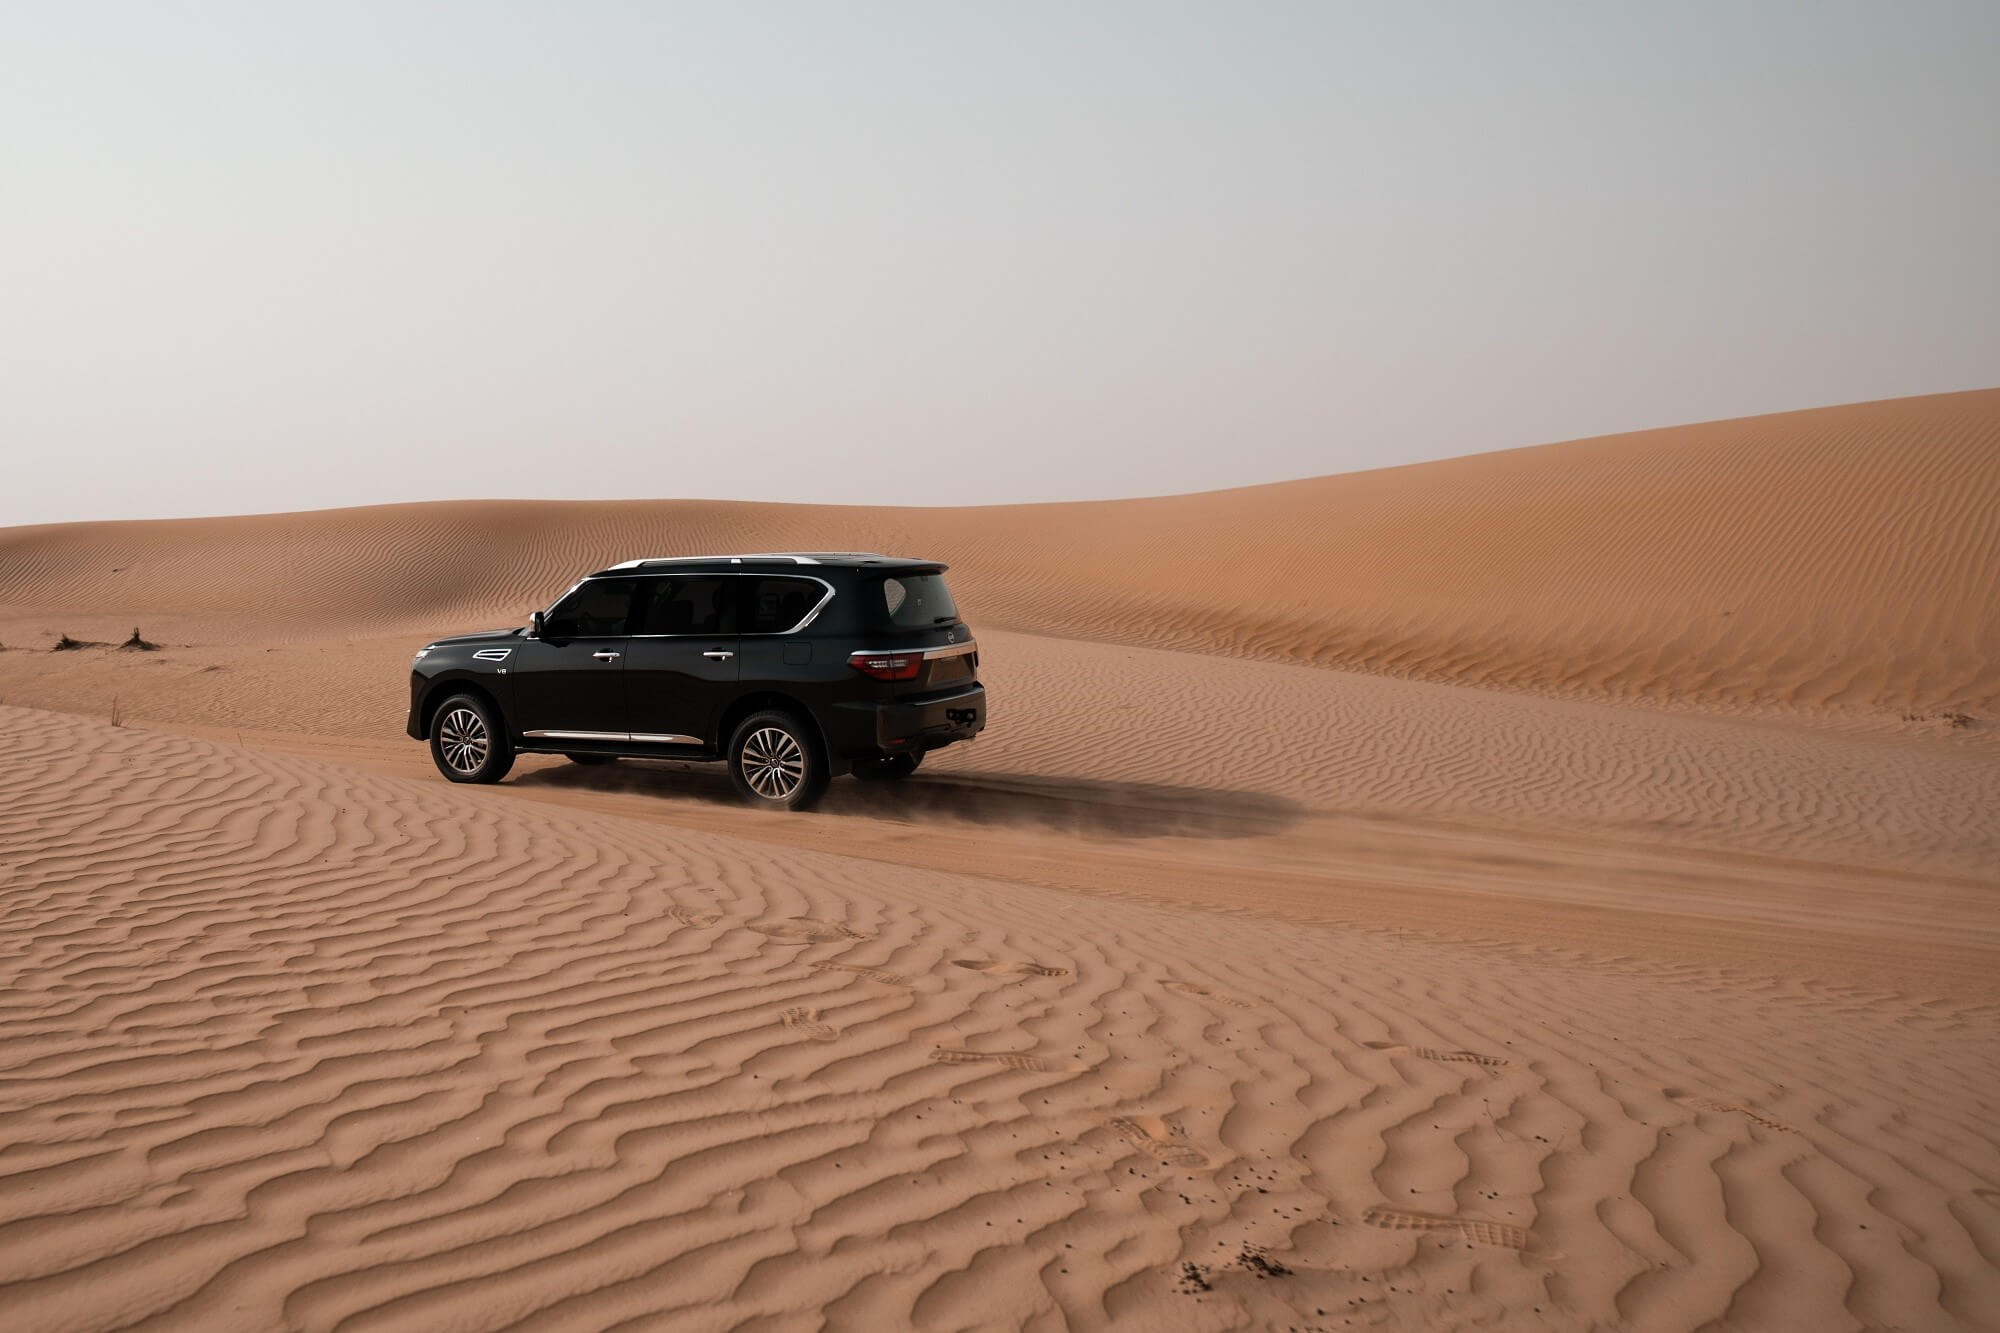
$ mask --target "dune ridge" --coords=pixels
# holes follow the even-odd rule
[[[1079,920],[1061,895],[988,874],[942,874],[682,830],[13,707],[0,713],[0,1164],[0,1282],[15,1326],[38,1328],[605,1328],[669,1317],[676,1327],[1340,1327],[1662,1327],[1978,1329],[2000,1302],[2000,1143],[1990,1102],[1996,1009],[1652,966],[1579,971],[1557,954],[1494,960],[1447,943],[1114,902]]]
[[[12,613],[89,608],[113,616],[256,617],[309,638],[332,624],[359,636],[516,620],[589,568],[635,555],[754,549],[883,549],[951,560],[962,597],[985,627],[1315,665],[1440,681],[1629,698],[1850,709],[1995,712],[2000,693],[2000,388],[1714,422],[1226,492],[1119,502],[924,510],[670,501],[440,503],[224,519],[78,524],[0,530],[0,608]]]

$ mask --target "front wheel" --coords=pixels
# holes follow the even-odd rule
[[[853,766],[853,775],[859,780],[901,780],[913,774],[920,765],[921,755],[913,753],[902,753],[858,759]]]
[[[729,743],[727,755],[731,777],[740,795],[754,807],[792,811],[806,809],[821,797],[828,783],[828,765],[813,727],[791,712],[771,710],[753,714],[738,725]]]
[[[459,694],[447,699],[437,712],[431,728],[430,749],[439,772],[450,781],[461,783],[497,784],[511,768],[515,757],[497,709],[483,698],[470,694]]]

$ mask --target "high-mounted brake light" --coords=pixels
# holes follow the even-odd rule
[[[852,668],[872,678],[888,681],[912,680],[918,675],[923,658],[921,653],[860,653],[850,654],[849,664]]]

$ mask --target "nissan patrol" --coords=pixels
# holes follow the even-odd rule
[[[606,764],[622,757],[724,762],[740,795],[755,806],[796,811],[814,803],[834,775],[891,780],[910,776],[929,751],[977,736],[985,724],[985,692],[977,677],[978,650],[947,589],[942,563],[861,553],[779,553],[632,560],[589,574],[526,625],[436,639],[414,654],[407,734],[428,743],[439,772],[454,783],[493,783],[505,776],[518,753],[559,753],[580,764]]]

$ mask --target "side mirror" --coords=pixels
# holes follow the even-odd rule
[[[528,637],[539,639],[543,637],[544,631],[544,612],[536,611],[531,614],[531,618],[528,630]]]

